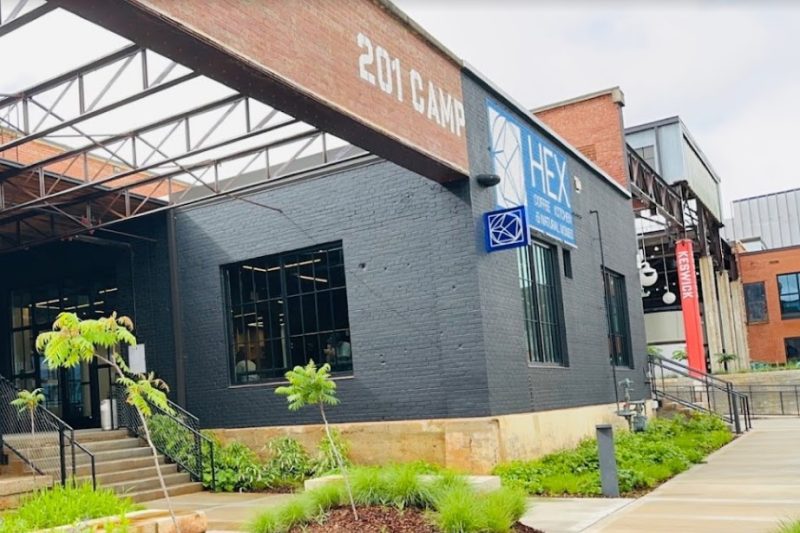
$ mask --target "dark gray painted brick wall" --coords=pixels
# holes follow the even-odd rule
[[[589,210],[601,212],[607,266],[627,277],[634,369],[618,369],[616,381],[631,377],[642,394],[645,357],[644,324],[635,263],[636,243],[630,200],[582,163],[574,162],[584,190],[573,196],[578,248],[572,254],[574,279],[562,279],[569,363],[566,368],[542,368],[528,365],[514,250],[488,255],[483,250],[481,213],[493,208],[493,192],[467,182],[445,187],[388,162],[377,161],[324,176],[279,184],[248,195],[252,200],[281,209],[283,214],[227,197],[176,212],[188,408],[201,416],[204,426],[233,427],[317,422],[315,410],[289,414],[284,399],[274,395],[274,385],[231,386],[228,343],[220,267],[225,264],[337,240],[343,241],[354,366],[354,376],[338,380],[342,405],[330,410],[333,421],[353,421],[482,416],[614,402],[614,381],[609,363],[597,227]],[[469,78],[464,78],[464,99],[470,128],[468,137],[472,175],[492,171],[485,111],[486,90]],[[172,337],[164,334],[163,343],[171,348]],[[164,375],[174,375],[174,367],[167,366]],[[159,352],[157,360],[172,363]]]
[[[320,178],[288,183],[254,194],[249,198],[283,210],[285,215],[230,198],[176,213],[184,342],[187,360],[188,407],[208,426],[238,426],[318,422],[316,410],[288,413],[285,399],[274,394],[275,385],[230,386],[230,373],[220,265],[337,240],[343,241],[354,370],[353,377],[338,381],[342,404],[330,410],[332,420],[380,420],[489,415],[489,396],[482,340],[480,299],[476,273],[473,219],[467,182],[449,189],[388,162],[378,162]]]
[[[626,276],[634,366],[633,370],[617,368],[617,382],[628,377],[635,381],[638,394],[644,394],[644,372],[646,357],[643,313],[635,261],[636,243],[633,214],[629,200],[585,165],[572,158],[568,166],[575,169],[582,183],[582,193],[573,193],[577,249],[572,252],[573,279],[564,278],[561,252],[559,258],[569,366],[557,368],[528,365],[526,354],[522,306],[517,283],[516,251],[486,254],[479,243],[476,247],[483,314],[483,327],[491,408],[493,414],[542,410],[613,402],[615,398],[612,371],[609,361],[597,225],[589,210],[599,210],[601,219],[606,263],[607,267]],[[494,172],[489,150],[489,136],[486,106],[487,90],[466,74],[462,80],[467,120],[471,175]],[[480,239],[483,212],[494,209],[494,191],[474,185],[472,192],[474,234]]]

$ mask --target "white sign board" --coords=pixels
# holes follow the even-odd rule
[[[138,374],[146,373],[146,369],[145,344],[137,344],[128,348],[129,366],[131,373]]]

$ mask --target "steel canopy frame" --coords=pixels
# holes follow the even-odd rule
[[[134,43],[21,91],[0,98],[0,155],[17,154],[17,160],[0,160],[0,253],[23,249],[107,227],[112,224],[255,186],[251,175],[258,174],[255,184],[317,171],[329,165],[363,159],[369,153],[354,146],[331,142],[331,135],[238,92],[122,132],[97,134],[84,131],[82,123],[202,76],[196,71],[169,76],[180,65],[169,57],[160,72],[152,74],[147,62],[150,51]],[[52,11],[58,3],[50,2],[24,11],[30,0],[21,0],[15,13],[0,13],[0,37]],[[86,142],[78,147],[53,145],[49,138],[69,130]],[[86,77],[104,69],[112,75],[91,94]],[[44,141],[50,151],[45,154],[24,150]],[[133,74],[141,81],[139,86],[122,85]],[[111,89],[128,91],[107,103]],[[220,168],[237,167],[232,174],[222,174]],[[211,125],[201,123],[211,117]]]

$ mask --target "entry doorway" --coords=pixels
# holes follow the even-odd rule
[[[30,390],[40,387],[46,399],[44,406],[75,428],[85,428],[100,427],[100,400],[109,398],[112,379],[111,369],[106,365],[98,364],[96,360],[66,369],[51,369],[35,348],[35,339],[39,334],[52,328],[52,324],[60,312],[74,312],[81,318],[96,318],[106,316],[116,309],[118,288],[111,282],[81,283],[66,281],[32,289],[11,290],[11,364],[12,380],[18,388]]]

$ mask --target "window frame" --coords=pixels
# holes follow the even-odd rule
[[[743,283],[742,288],[744,298],[746,319],[747,324],[764,324],[769,322],[769,311],[767,301],[766,285],[764,281],[754,281],[756,282]],[[752,287],[755,286],[760,286],[763,306],[763,320],[754,320],[751,318],[750,305],[750,301],[748,298],[748,287]]]
[[[614,367],[634,369],[634,363],[631,334],[629,304],[625,276],[606,267],[603,272],[603,280],[606,297],[607,338],[609,357]],[[613,314],[611,305],[621,305],[621,308],[615,308]],[[615,331],[615,325],[621,325],[622,331]],[[614,315],[621,315],[616,322],[614,320]],[[621,345],[621,353],[617,349],[617,345]],[[621,339],[621,343],[615,342],[617,339]]]
[[[565,368],[569,366],[569,362],[563,301],[561,286],[562,266],[559,261],[559,247],[538,239],[531,239],[530,245],[517,249],[518,281],[521,290],[525,288],[524,282],[528,282],[527,298],[523,295],[522,301],[525,332],[526,358],[529,367]],[[553,322],[542,321],[541,314],[540,295],[536,285],[546,287],[553,317]],[[538,271],[534,265],[538,264],[534,255],[537,250],[547,250],[547,256],[542,256],[541,265],[549,271],[548,277],[553,283],[545,284],[537,282]],[[552,351],[549,358],[546,353],[545,328],[549,329],[548,334]],[[528,269],[523,273],[522,267]]]
[[[286,383],[285,372],[297,364],[292,359],[292,344],[293,336],[303,340],[306,336],[315,335],[320,339],[326,334],[335,334],[339,330],[350,331],[350,304],[347,292],[347,277],[345,265],[343,241],[334,241],[317,245],[249,258],[220,266],[220,278],[223,291],[223,311],[225,315],[226,345],[226,353],[229,376],[229,388],[245,387],[274,386]],[[237,352],[236,327],[234,323],[234,314],[236,310],[242,311],[247,306],[252,306],[255,311],[257,322],[261,320],[260,315],[262,306],[268,306],[275,300],[281,305],[285,323],[285,344],[282,349],[289,363],[286,369],[273,367],[257,369],[257,381],[239,381],[236,370],[237,360]],[[327,254],[338,251],[341,257],[342,285],[321,290],[316,287],[312,290],[290,293],[286,279],[287,273],[294,265],[286,265],[287,260],[305,254],[319,253],[323,251]],[[279,265],[280,295],[273,298],[268,279],[264,282],[269,297],[245,301],[242,297],[235,306],[233,301],[231,277],[232,272],[239,273],[245,263],[266,263],[271,262]],[[336,328],[335,319],[332,311],[336,304],[331,296],[331,330],[320,331],[318,294],[322,292],[332,293],[343,290],[346,314],[344,328]],[[290,299],[297,298],[299,315],[304,315],[303,296],[314,295],[316,322],[316,332],[310,333],[304,330],[298,335],[292,334],[293,328],[289,322],[293,313],[290,309]],[[348,337],[350,348],[349,365],[339,369],[332,364],[331,375],[332,379],[348,379],[353,377],[352,337]],[[264,322],[259,328],[263,336],[260,359],[266,357],[268,343],[275,340],[266,333],[267,326]],[[264,377],[261,372],[281,372],[273,377]],[[255,283],[252,290],[257,291]],[[331,264],[329,260],[326,268]]]
[[[786,294],[789,296],[793,296],[792,302],[796,301],[799,309],[800,309],[800,272],[789,272],[776,275],[776,281],[778,293],[778,301],[781,313],[781,319],[795,319],[800,318],[800,311],[784,312],[784,306],[783,295],[781,288],[781,277],[793,277],[796,289]]]

